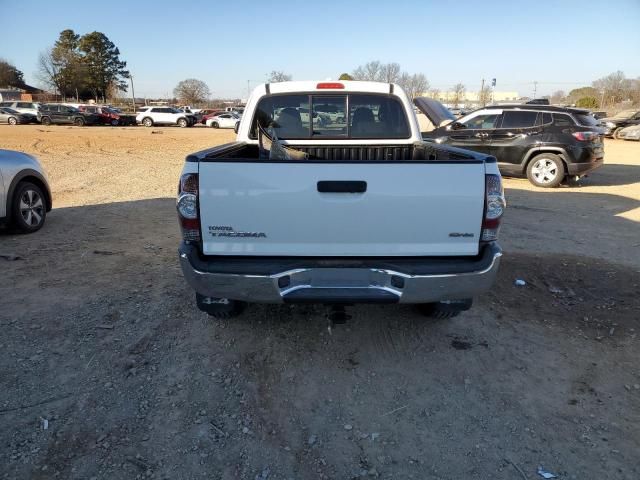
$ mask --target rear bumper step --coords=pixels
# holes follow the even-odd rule
[[[242,271],[237,269],[232,273],[216,271],[216,258],[203,260],[195,246],[182,243],[179,250],[180,263],[185,279],[196,292],[207,297],[222,298],[258,303],[424,303],[471,298],[490,289],[496,277],[502,252],[499,246],[494,243],[485,246],[480,256],[469,259],[459,258],[451,259],[451,274],[442,268],[442,258],[433,260],[438,263],[438,273],[418,274],[389,269],[389,265],[372,266],[368,260],[366,267],[318,267],[286,269],[269,273],[255,273],[259,269]],[[224,270],[228,270],[228,261],[224,261]],[[269,258],[271,268],[274,260]],[[283,266],[288,263],[283,259]]]

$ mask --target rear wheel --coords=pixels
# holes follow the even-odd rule
[[[178,126],[179,126],[182,128],[184,128],[188,126],[189,122],[184,118],[180,118],[177,122]]]
[[[47,126],[51,125],[51,121],[50,117],[42,117],[41,120],[41,124]]]
[[[46,206],[44,194],[39,186],[29,182],[22,182],[18,184],[12,203],[12,218],[15,225],[19,230],[25,233],[31,233],[40,229],[44,224],[46,216]]]
[[[212,128],[219,128],[219,124],[216,122],[214,122],[211,124]]]
[[[11,125],[16,125],[18,123],[16,118],[14,117],[9,117],[8,119],[8,123]]]
[[[622,127],[618,127],[613,131],[612,136],[615,139],[620,139],[619,135],[622,129],[623,129]]]
[[[154,124],[153,120],[151,118],[147,117],[145,118],[144,118],[142,122],[145,127],[152,127]]]
[[[213,317],[222,319],[226,319],[236,317],[240,315],[246,307],[246,303],[244,302],[222,298],[206,297],[196,292],[196,301],[199,309]]]
[[[81,127],[85,125],[85,121],[83,118],[79,117],[78,117],[74,119],[74,125]]]
[[[110,123],[113,126],[118,126],[119,122],[118,119],[112,119]]]
[[[534,157],[529,163],[527,170],[527,177],[531,183],[537,186],[545,188],[553,188],[559,186],[564,179],[565,175],[565,167],[561,158],[557,155],[549,153],[543,153]]]

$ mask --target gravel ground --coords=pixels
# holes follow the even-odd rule
[[[328,334],[324,306],[251,306],[239,320],[215,321],[196,309],[192,293],[181,278],[176,253],[179,236],[173,198],[184,154],[234,139],[232,132],[212,129],[0,126],[0,146],[36,154],[48,171],[56,204],[43,230],[29,236],[0,233],[0,252],[22,257],[11,262],[0,257],[0,478],[65,479],[303,479],[401,478],[430,479],[536,479],[539,465],[565,479],[640,479],[640,355],[637,335],[640,329],[640,143],[607,141],[607,165],[579,184],[551,191],[537,189],[520,179],[506,180],[509,209],[502,234],[505,255],[497,286],[467,313],[448,321],[430,322],[408,306],[360,306],[348,309],[353,318]],[[515,287],[515,278],[526,279],[526,287]]]

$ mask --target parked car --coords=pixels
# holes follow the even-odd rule
[[[235,128],[240,121],[241,117],[233,113],[229,113],[225,112],[217,115],[210,118],[206,121],[206,126],[214,128]]]
[[[640,141],[640,125],[635,125],[633,126],[625,127],[618,132],[617,137],[619,139]]]
[[[198,308],[218,318],[238,315],[246,303],[321,303],[325,304],[384,303],[420,304],[424,313],[447,318],[471,307],[471,298],[492,288],[502,253],[496,239],[505,205],[500,174],[493,156],[423,142],[410,100],[398,84],[346,81],[340,82],[283,82],[257,86],[250,98],[235,142],[188,155],[180,178],[177,207],[183,238],[178,254],[185,279],[195,291]],[[333,104],[339,112],[349,112],[345,124],[317,125],[314,118],[301,119],[300,108],[313,109],[315,104]],[[265,137],[265,128],[276,130],[278,141]]]
[[[532,184],[541,187],[558,187],[568,176],[581,177],[602,166],[604,159],[603,131],[587,110],[530,104],[515,106],[491,106],[474,111],[446,125],[425,133],[424,138],[439,143],[468,149],[495,156],[502,173],[509,176],[526,176]],[[418,97],[416,104],[422,103],[427,110],[434,100]]]
[[[91,113],[85,113],[74,107],[68,105],[58,104],[41,104],[37,119],[44,125],[57,124],[72,124],[77,126],[94,125],[98,124],[102,121],[99,116]]]
[[[20,124],[37,123],[37,119],[35,115],[27,113],[21,113],[11,108],[5,107],[0,107],[0,124],[9,123],[7,124],[13,125]]]
[[[205,126],[207,121],[211,118],[220,114],[225,113],[225,110],[219,109],[208,109],[210,110],[206,110],[202,111],[202,115],[201,122]]]
[[[600,124],[605,130],[605,136],[613,138],[617,138],[618,133],[624,128],[630,126],[640,124],[640,110],[636,109],[628,109],[620,112],[612,117],[609,117],[600,119]]]
[[[199,110],[197,112],[188,107],[180,107],[176,109],[188,115],[193,117],[195,119],[193,123],[198,123],[202,120],[202,115]]]
[[[103,106],[91,105],[82,105],[78,107],[81,112],[86,113],[93,114],[98,116],[101,124],[116,126],[120,123],[120,115],[113,110],[108,107]]]
[[[30,114],[37,117],[38,112],[40,107],[40,103],[36,102],[20,101],[7,101],[0,103],[0,107],[4,107],[11,108],[21,113],[25,113]]]
[[[150,106],[139,108],[136,118],[136,122],[150,128],[155,125],[177,125],[181,127],[191,127],[195,122],[195,116],[186,113],[172,107],[162,106]]]
[[[21,152],[0,149],[0,223],[8,224],[25,233],[30,233],[39,230],[45,224],[46,214],[52,209],[52,197],[48,182],[44,171],[37,159],[31,155]]]

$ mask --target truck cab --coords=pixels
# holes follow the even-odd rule
[[[237,316],[248,303],[315,303],[332,304],[379,303],[415,303],[440,316],[450,316],[469,308],[473,297],[489,289],[494,282],[502,252],[496,240],[505,204],[499,171],[494,157],[423,141],[412,103],[398,84],[343,81],[339,82],[287,82],[259,85],[251,94],[235,142],[187,155],[180,182],[177,206],[183,237],[179,252],[183,274],[196,293],[198,308],[216,316]]]

